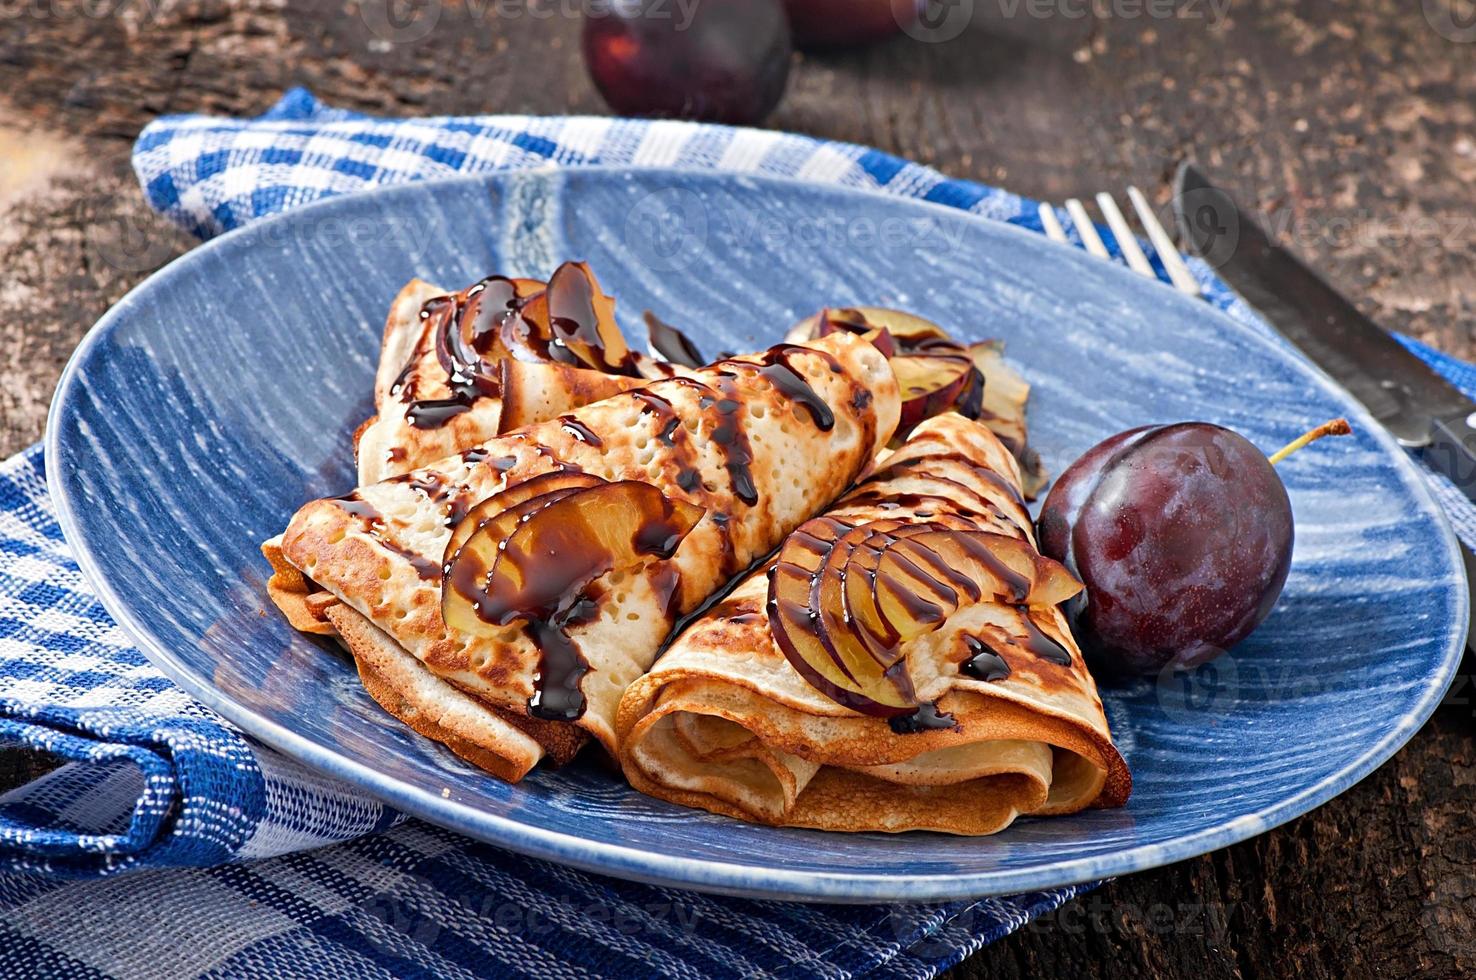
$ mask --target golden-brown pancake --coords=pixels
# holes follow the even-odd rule
[[[676,621],[846,489],[890,437],[898,418],[898,389],[885,358],[863,339],[840,335],[725,361],[575,409],[565,416],[498,436],[429,466],[304,506],[266,552],[295,571],[274,576],[278,595],[298,619],[325,618],[353,651],[370,693],[391,713],[504,779],[518,779],[563,737],[588,733],[614,752],[614,712],[627,685],[645,672]],[[524,624],[468,635],[448,630],[441,611],[441,569],[452,528],[470,507],[511,485],[557,470],[579,471],[602,480],[645,482],[704,513],[670,558],[608,573],[589,588],[594,609],[566,631],[589,669],[578,683],[584,711],[572,724],[529,717],[547,666]]]
[[[407,284],[392,302],[384,332],[375,388],[376,415],[359,427],[354,440],[360,484],[369,484],[417,469],[504,432],[549,419],[586,404],[644,384],[645,380],[544,360],[519,360],[500,348],[492,352],[486,378],[479,384],[458,383],[437,347],[438,333],[461,325],[448,320],[448,311],[464,307],[470,288],[456,293],[417,279]]]
[[[935,830],[959,834],[993,834],[1023,814],[1053,814],[1124,803],[1131,787],[1128,771],[1112,740],[1095,686],[1057,606],[1011,606],[988,600],[962,605],[934,631],[908,642],[907,665],[919,701],[953,717],[953,725],[899,733],[885,718],[861,714],[824,695],[798,672],[775,641],[768,607],[769,577],[760,569],[684,630],[650,671],[627,688],[617,715],[620,760],[631,785],[652,796],[761,823],[847,831]],[[985,426],[951,413],[926,421],[868,478],[826,511],[826,516],[853,528],[883,520],[939,522],[1035,542],[1020,499],[1019,469],[1013,456]],[[979,653],[978,637],[992,637],[1009,671],[1003,678],[963,668]]]

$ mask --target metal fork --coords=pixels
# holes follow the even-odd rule
[[[1148,241],[1162,263],[1174,288],[1191,296],[1200,296],[1203,291],[1186,266],[1180,253],[1154,213],[1146,198],[1138,188],[1130,185],[1127,190],[1128,197],[1148,237]],[[1103,192],[1097,194],[1095,199],[1117,243],[1126,264],[1136,272],[1156,280],[1157,275],[1121,209],[1110,194]],[[1065,207],[1086,251],[1097,257],[1110,260],[1110,255],[1084,205],[1078,198],[1065,201]],[[1039,215],[1046,235],[1056,242],[1069,243],[1069,239],[1053,207],[1048,204],[1040,204]]]

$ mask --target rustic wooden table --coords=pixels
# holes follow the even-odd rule
[[[1163,5],[1132,0],[975,0],[968,30],[945,44],[898,39],[869,49],[799,59],[772,126],[869,144],[966,176],[1051,200],[1137,184],[1164,200],[1173,165],[1195,154],[1378,320],[1462,356],[1476,356],[1476,30],[1469,28],[1469,0],[1396,0],[1171,0],[1177,17],[1154,17]],[[384,0],[284,4],[275,0],[0,0],[0,455],[38,440],[54,382],[79,336],[125,290],[194,243],[147,212],[127,164],[131,140],[152,117],[169,112],[257,113],[291,84],[305,84],[333,103],[387,113],[468,112],[604,112],[580,65],[576,0],[435,5],[436,26],[422,39],[393,44],[369,29]],[[1221,852],[1115,882],[977,954],[955,972],[960,977],[1458,976],[1476,971],[1476,691],[1469,663],[1435,718],[1390,763],[1339,799],[1275,831]],[[42,761],[13,754],[0,760],[0,787],[17,782]]]

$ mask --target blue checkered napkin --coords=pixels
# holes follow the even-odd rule
[[[104,874],[133,867],[200,866],[273,855],[349,839],[388,827],[398,814],[249,741],[158,673],[131,644],[94,597],[69,554],[47,497],[40,448],[36,447],[0,465],[0,745],[24,745],[76,761],[0,798],[0,869],[27,869],[66,875]]]
[[[352,978],[517,976],[526,977],[716,978],[885,976],[926,979],[1077,894],[1075,889],[947,906],[811,906],[714,898],[694,893],[621,883],[524,858],[419,822],[409,822],[391,831],[327,849],[204,871],[149,871],[102,881],[60,883],[40,874],[0,876],[0,976],[156,978],[163,976]]]
[[[40,450],[33,448],[0,466],[0,743],[39,747],[74,761],[0,799],[0,977],[257,975],[359,977],[510,974],[705,977],[881,975],[926,978],[1075,896],[1084,888],[935,906],[811,906],[718,898],[625,883],[524,858],[397,815],[339,783],[324,779],[248,739],[182,693],[134,650],[92,595],[67,551],[47,498]]]
[[[42,747],[74,762],[0,798],[0,976],[40,972],[121,976],[171,974],[376,976],[430,972],[703,976],[892,974],[925,978],[1077,894],[1072,888],[1002,900],[919,907],[817,907],[723,899],[623,883],[522,858],[397,815],[255,744],[177,690],[133,649],[98,604],[66,551],[45,496],[40,453],[35,449],[0,465],[0,743]],[[666,122],[508,116],[387,121],[329,109],[299,89],[258,120],[170,116],[146,128],[135,149],[134,165],[152,205],[203,238],[303,202],[383,183],[519,167],[631,163],[679,165],[796,177],[930,200],[1039,230],[1031,202],[864,148],[785,134]],[[1415,350],[1469,391],[1476,392],[1476,369],[1417,346]],[[1201,265],[1194,268],[1216,305],[1265,330]],[[1463,537],[1476,541],[1476,511],[1447,484],[1444,495]]]

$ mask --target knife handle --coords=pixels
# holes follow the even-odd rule
[[[1476,412],[1463,412],[1435,419],[1432,424],[1430,442],[1424,449],[1422,454],[1426,463],[1433,469],[1449,478],[1465,495],[1476,501]]]

